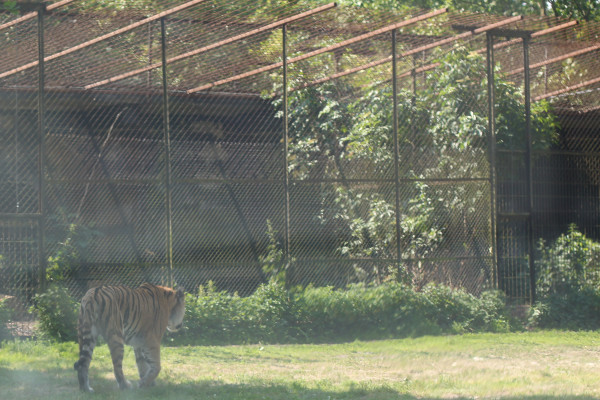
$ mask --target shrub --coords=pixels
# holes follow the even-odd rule
[[[600,244],[588,238],[582,233],[578,231],[575,225],[571,225],[567,233],[560,236],[549,246],[542,240],[539,245],[540,258],[536,263],[537,271],[537,291],[539,296],[545,296],[550,294],[559,293],[567,294],[575,290],[587,287],[600,287]]]
[[[557,293],[552,293],[539,300],[532,308],[529,320],[529,326],[533,328],[552,329],[585,330],[595,330],[600,329],[600,320],[598,317],[600,314],[600,288],[584,287],[582,288],[573,288]]]
[[[77,339],[77,322],[78,304],[71,296],[66,288],[58,284],[52,284],[44,293],[36,295],[34,298],[33,310],[37,315],[39,319],[39,329],[43,336],[60,341],[72,341]]]
[[[433,314],[429,316],[443,332],[461,333],[466,332],[496,332],[500,331],[504,332],[510,330],[510,318],[506,306],[506,299],[503,293],[499,291],[491,291],[483,292],[479,298],[460,290],[454,290],[442,285],[428,285],[424,291],[424,295],[433,305],[431,310]]]
[[[415,336],[428,334],[458,333],[480,331],[507,331],[510,327],[504,296],[498,292],[486,292],[479,298],[465,292],[438,285],[429,285],[420,293],[407,286],[397,283],[389,283],[373,287],[356,285],[344,290],[335,290],[331,288],[307,288],[299,300],[310,321],[310,335],[325,340],[344,340]]]
[[[587,237],[571,225],[567,233],[560,236],[550,245],[540,241],[539,251],[541,256],[536,263],[537,275],[538,300],[532,308],[528,323],[530,327],[553,329],[600,329],[600,321],[598,317],[600,310],[600,245]]]
[[[250,296],[242,298],[236,294],[232,294],[222,291],[217,291],[212,283],[200,288],[196,296],[189,294],[186,299],[186,317],[183,332],[175,336],[173,340],[179,342],[199,344],[230,344],[266,341],[275,342],[286,342],[295,341],[295,337],[300,334],[297,324],[297,312],[294,308],[294,303],[293,299],[283,285],[274,281],[268,284],[262,285]]]
[[[335,289],[331,287],[308,287],[291,295],[282,284],[272,282],[259,287],[253,295],[245,298],[215,290],[214,286],[201,287],[197,296],[188,295],[186,321],[183,333],[172,340],[179,343],[210,344],[226,344],[268,342],[335,342],[359,339],[363,340],[438,334],[486,331],[506,331],[511,329],[504,297],[500,292],[487,292],[478,297],[442,286],[427,286],[422,293],[400,283],[388,283],[378,286],[352,285],[345,289]]]
[[[12,338],[11,334],[7,327],[7,323],[11,322],[11,319],[13,312],[10,308],[6,303],[6,298],[4,299],[0,299],[0,341]]]

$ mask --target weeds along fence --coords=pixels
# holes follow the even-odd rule
[[[211,280],[220,289],[249,293],[268,279],[280,279],[288,285],[344,285],[357,282],[406,281],[418,288],[432,281],[478,293],[487,288],[499,288],[515,299],[530,300],[535,294],[535,258],[540,238],[550,243],[574,223],[589,237],[598,238],[598,68],[598,26],[548,18],[490,16],[437,10],[385,13],[338,7],[334,4],[265,6],[254,2],[162,1],[126,6],[64,0],[0,16],[1,51],[0,74],[0,292],[27,300],[50,283],[61,280],[77,295],[100,283],[138,284],[144,281],[183,285],[189,292]]]

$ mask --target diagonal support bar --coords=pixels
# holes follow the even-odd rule
[[[330,3],[320,7],[280,20],[264,26],[229,38],[177,56],[171,58],[167,60],[167,64],[169,64],[204,53],[222,46],[271,30],[307,17],[330,9],[336,7],[336,3]],[[150,71],[161,67],[162,63],[155,63],[145,67],[134,70],[85,86],[84,89],[90,89],[112,83]]]
[[[18,24],[25,21],[36,18],[38,12],[30,12],[26,14],[13,20],[0,25],[0,30],[2,30]],[[45,11],[50,11],[68,4],[76,0],[63,0],[55,3],[49,4],[45,7]]]
[[[395,24],[389,25],[373,31],[341,42],[333,45],[322,48],[291,58],[286,61],[290,64],[341,48],[379,35],[409,25],[428,19],[447,12],[448,8],[443,8]],[[213,88],[213,87],[243,79],[248,77],[283,67],[283,62],[279,62],[250,71],[211,83],[194,88],[187,91],[188,94]]]
[[[483,33],[501,26],[516,22],[522,19],[522,16],[516,16],[498,22],[493,24],[488,25],[444,39],[430,43],[426,45],[420,46],[402,53],[397,58],[401,58],[424,51],[463,39],[474,35]],[[293,89],[294,91],[302,88],[319,84],[377,66],[387,63],[392,61],[392,55],[383,59],[375,61],[341,72],[335,74],[306,84]],[[406,74],[410,75],[411,71],[398,75],[398,78],[406,76]],[[440,64],[438,62],[431,67],[426,69],[431,69]]]
[[[537,101],[551,97],[561,95],[584,87],[589,86],[600,83],[600,77],[590,80],[571,86],[567,87],[563,89],[547,93],[533,98],[533,101]]]
[[[44,58],[44,62],[48,62],[90,46],[105,40],[127,32],[144,25],[160,19],[164,17],[178,12],[203,2],[205,0],[193,0],[191,1],[157,14],[121,28],[109,33],[85,42],[57,53],[51,55]],[[34,61],[8,71],[0,73],[0,79],[13,75],[37,66],[40,61]]]
[[[529,65],[529,69],[534,69],[570,58],[585,54],[596,50],[600,50],[600,44],[592,46],[586,48],[565,54],[561,56],[548,59],[544,61]],[[510,71],[505,74],[510,75],[521,73],[524,72],[524,67],[521,67]]]

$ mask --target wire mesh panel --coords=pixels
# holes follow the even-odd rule
[[[17,297],[23,302],[25,310],[40,284],[40,215],[41,211],[40,166],[41,147],[38,108],[40,96],[36,90],[24,91],[17,89],[28,82],[39,83],[39,68],[34,68],[19,75],[3,76],[0,80],[0,160],[0,217],[0,293]],[[7,48],[0,62],[3,70],[10,69],[14,63],[26,63],[37,58],[39,50],[37,38],[37,19],[32,19],[12,28],[3,38]]]

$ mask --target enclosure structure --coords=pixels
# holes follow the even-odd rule
[[[495,16],[453,12],[445,9],[393,14],[338,7],[333,3],[309,7],[300,3],[261,7],[252,2],[176,1],[135,2],[124,7],[112,3],[65,1],[21,4],[21,15],[6,13],[0,16],[1,53],[0,70],[0,292],[27,298],[51,281],[61,280],[77,293],[100,283],[138,284],[144,281],[182,285],[190,290],[211,280],[220,288],[247,294],[267,279],[281,279],[288,285],[332,285],[400,279],[420,287],[433,280],[478,293],[487,288],[502,288],[512,297],[530,300],[535,296],[535,253],[539,239],[552,240],[574,223],[589,236],[598,238],[598,112],[600,80],[597,63],[600,47],[599,26],[545,17]],[[552,119],[543,106],[549,98],[553,105]]]

